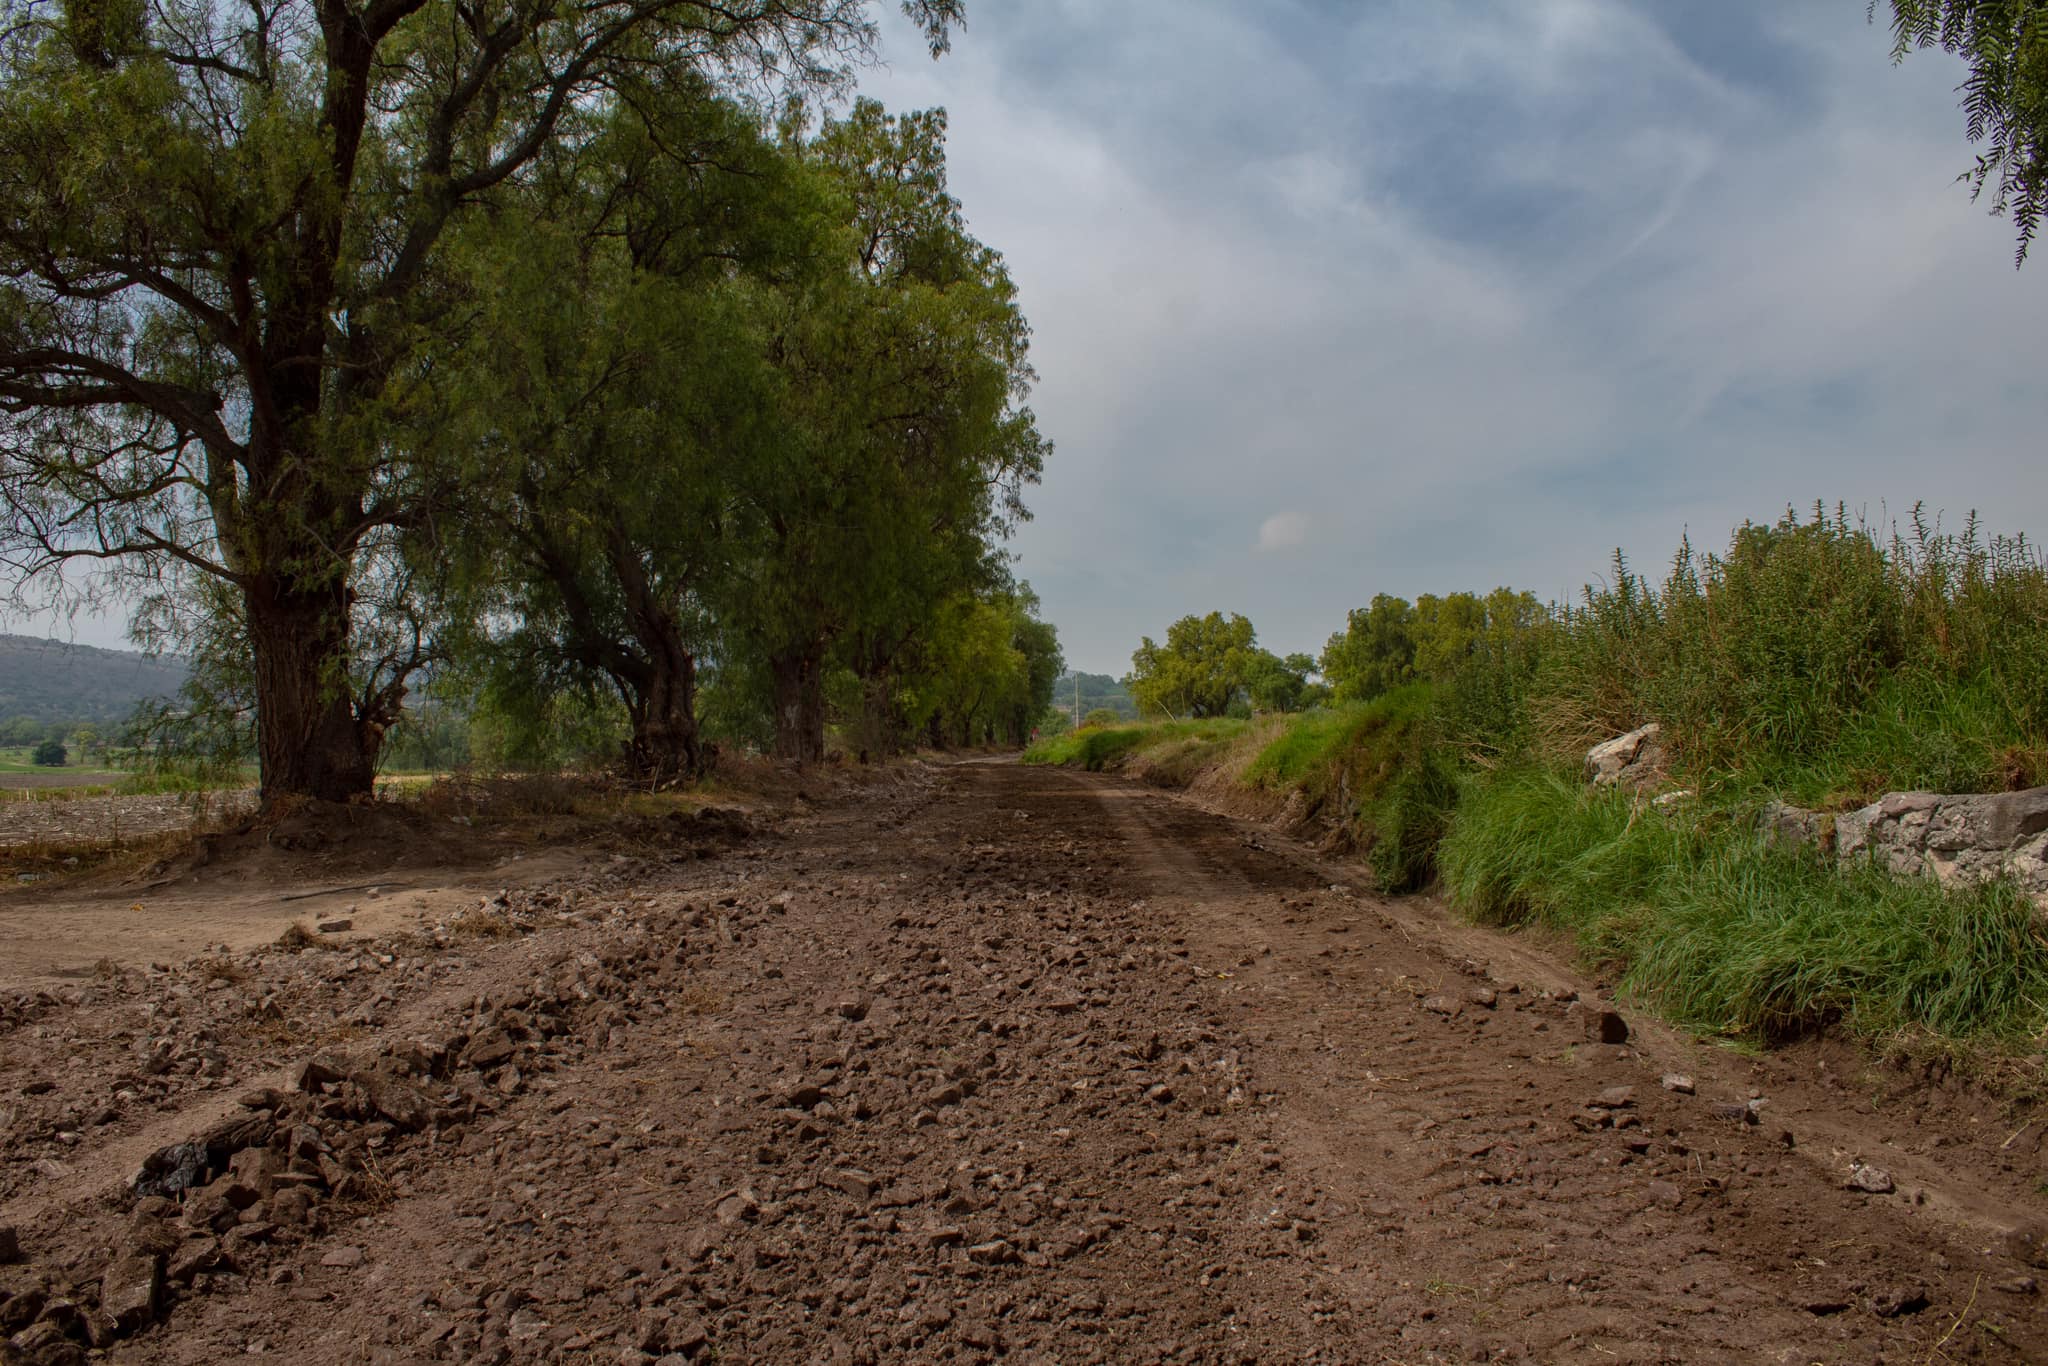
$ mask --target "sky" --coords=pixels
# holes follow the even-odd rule
[[[1971,159],[1955,90],[1964,68],[1940,51],[1892,65],[1886,27],[1866,21],[1866,0],[1369,0],[968,0],[968,24],[936,64],[889,5],[883,66],[860,73],[860,89],[896,109],[947,109],[951,184],[976,235],[1005,254],[1033,329],[1038,423],[1055,448],[1012,547],[1075,667],[1121,676],[1137,643],[1186,613],[1243,612],[1271,650],[1315,652],[1371,596],[1513,587],[1570,598],[1622,549],[1641,568],[1661,567],[1684,534],[1713,549],[1739,524],[1826,502],[1885,523],[1922,501],[1953,526],[1975,508],[1991,530],[2048,535],[2046,258],[2015,273],[2012,230],[1954,182]],[[0,623],[93,644],[122,643],[118,617]]]
[[[1557,0],[1211,1],[969,0],[967,26],[937,64],[892,19],[882,69],[862,73],[861,90],[892,107],[948,110],[950,182],[976,235],[1005,254],[1034,331],[1035,413],[1054,450],[1012,547],[1075,667],[1121,676],[1137,643],[1186,613],[1243,612],[1271,650],[1315,652],[1371,596],[1515,587],[1564,598],[1603,574],[1618,547],[1640,567],[1660,568],[1687,532],[1700,548],[1722,548],[1735,526],[1823,503],[1888,524],[1921,502],[1953,526],[1975,508],[1991,530],[2048,535],[2047,258],[2014,272],[2012,229],[1954,182],[1972,160],[1955,91],[1965,68],[1938,50],[1892,65],[1888,29],[1866,21],[1866,0]]]

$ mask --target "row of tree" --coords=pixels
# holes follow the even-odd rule
[[[1501,588],[1486,594],[1423,595],[1414,602],[1384,594],[1348,614],[1345,631],[1330,636],[1319,659],[1300,653],[1278,656],[1257,646],[1254,625],[1240,614],[1187,615],[1169,626],[1164,645],[1143,637],[1125,683],[1144,713],[1179,718],[1218,717],[1237,711],[1295,712],[1330,701],[1364,701],[1416,680],[1443,682],[1455,676],[1476,653],[1522,637],[1549,618],[1550,610],[1532,594]]]
[[[834,702],[864,749],[1026,734],[1061,667],[1056,638],[1000,548],[1048,451],[1027,408],[1029,333],[1001,258],[970,235],[946,184],[943,113],[891,116],[870,101],[821,120],[816,98],[841,91],[876,40],[862,0],[591,0],[573,7],[446,0],[68,0],[58,7],[9,3],[0,43],[0,464],[1,552],[24,584],[60,582],[67,562],[107,566],[106,586],[142,598],[141,634],[192,656],[196,705],[165,714],[230,749],[252,731],[265,795],[346,799],[369,791],[381,750],[416,687],[483,698],[514,726],[547,727],[569,697],[623,711],[629,766],[655,779],[693,773],[707,761],[698,691],[709,674],[733,729],[799,761],[819,757]],[[913,0],[904,7],[942,51],[959,0]]]

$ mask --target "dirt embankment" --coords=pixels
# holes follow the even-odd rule
[[[678,827],[665,847],[461,873],[404,923],[313,936],[316,948],[234,950],[17,989],[0,1001],[1,1196],[22,1260],[0,1271],[0,1325],[31,1360],[68,1360],[97,1343],[112,1361],[1204,1361],[2020,1361],[2048,1356],[2038,1304],[2041,1130],[1821,1052],[1746,1059],[1615,1015],[1591,984],[1523,945],[1445,922],[1425,902],[1383,902],[1279,838],[1107,778],[974,763],[740,831]]]

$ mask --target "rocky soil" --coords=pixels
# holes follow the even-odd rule
[[[1840,1048],[1754,1058],[1681,1039],[1624,1010],[1530,945],[1450,923],[1429,901],[1383,902],[1276,836],[1101,777],[968,763],[774,820],[713,814],[676,824],[667,849],[591,861],[397,934],[288,935],[289,942],[0,995],[0,1359],[45,1362],[898,1362],[2022,1361],[2048,1359],[2040,1301],[2043,1132],[1937,1084],[1866,1069]]]

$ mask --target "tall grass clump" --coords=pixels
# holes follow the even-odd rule
[[[1627,990],[1677,1020],[1706,1030],[1776,1042],[1831,1025],[1870,1040],[1908,1033],[2021,1044],[2048,1026],[2048,942],[2032,903],[2014,887],[1997,883],[1953,892],[1926,878],[1899,878],[1871,865],[1841,870],[1809,851],[1770,849],[1737,813],[1697,807],[1661,812],[1612,791],[1589,791],[1554,771],[1523,766],[1472,788],[1438,851],[1445,892],[1478,918],[1505,925],[1537,923],[1567,934]]]
[[[1683,765],[1702,777],[1782,790],[1799,799],[1846,806],[1900,786],[1972,791],[2048,782],[2048,569],[2024,537],[1984,539],[1973,517],[1960,532],[1943,532],[1914,512],[1908,531],[1887,535],[1817,507],[1809,520],[1790,514],[1772,526],[1744,525],[1723,554],[1700,555],[1682,544],[1661,587],[1652,586],[1617,556],[1609,581],[1560,614],[1533,685],[1533,710],[1557,757],[1652,718],[1661,722]]]

